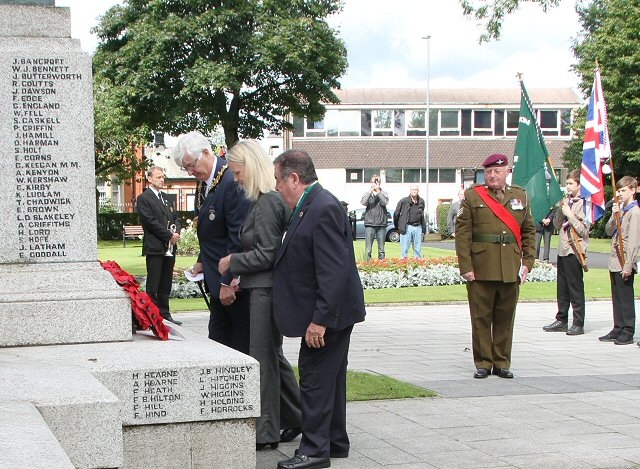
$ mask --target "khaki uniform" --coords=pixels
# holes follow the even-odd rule
[[[621,229],[624,252],[624,266],[622,266],[618,257],[619,247],[619,237],[616,231],[617,227],[616,217],[612,215],[605,227],[606,234],[612,237],[612,244],[609,262],[614,325],[610,334],[626,339],[634,339],[636,318],[635,309],[634,278],[637,268],[637,260],[640,253],[640,208],[636,205],[626,212],[620,211],[621,219]],[[631,272],[631,276],[626,279],[621,276],[621,271]]]
[[[589,239],[589,223],[585,220],[584,199],[578,197],[571,205],[571,211],[575,218],[567,219],[559,208],[553,221],[554,227],[559,230],[559,236],[557,266],[557,297],[558,311],[556,315],[556,320],[566,324],[569,317],[568,313],[571,306],[573,313],[573,326],[583,327],[585,320],[585,304],[583,270],[580,260],[579,252],[575,251],[569,241],[573,242],[575,238],[572,232],[574,230],[579,240],[579,244],[583,255],[586,256]],[[570,226],[563,226],[564,222],[569,222]]]
[[[456,250],[461,274],[474,271],[475,281],[467,283],[468,298],[471,316],[473,351],[476,368],[510,368],[511,351],[515,310],[519,293],[518,273],[522,264],[532,270],[535,257],[535,228],[530,211],[528,196],[522,187],[506,185],[504,189],[503,205],[519,224],[521,229],[522,253],[510,229],[496,216],[472,187],[466,191],[456,222]],[[488,194],[497,201],[495,193],[489,189]]]

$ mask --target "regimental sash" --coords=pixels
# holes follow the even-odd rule
[[[475,186],[474,189],[477,193],[487,205],[492,212],[511,230],[522,253],[521,229],[519,223],[507,209],[501,204],[490,196],[485,186]]]

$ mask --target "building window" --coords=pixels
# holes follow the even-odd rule
[[[385,169],[385,179],[386,183],[402,183],[402,169],[398,168],[387,168],[389,169]]]
[[[425,111],[412,110],[408,110],[406,113],[406,123],[407,127],[406,134],[408,136],[426,136],[426,132]]]
[[[473,136],[490,136],[493,134],[492,127],[492,111],[488,110],[473,110]]]
[[[507,117],[506,136],[516,136],[518,128],[519,120],[519,110],[507,110]]]
[[[326,135],[325,128],[325,119],[318,121],[314,121],[306,120],[306,128],[305,135],[308,137],[323,137]]]
[[[440,136],[460,136],[459,112],[458,110],[440,110]]]
[[[438,182],[441,183],[455,183],[456,181],[456,170],[452,168],[440,168],[439,171]]]
[[[328,110],[326,112],[324,122],[328,137],[337,137],[339,134],[339,110]]]
[[[346,111],[340,111],[339,118],[339,136],[360,136],[361,119],[361,115],[360,111],[354,110],[350,110]]]
[[[494,136],[504,136],[505,132],[505,122],[504,118],[505,110],[494,110]]]
[[[363,169],[346,169],[346,182],[349,183],[362,183],[363,181]]]
[[[558,115],[558,111],[545,111],[539,111],[539,124],[542,131],[543,135],[555,136],[559,135]]]
[[[361,136],[372,136],[372,114],[370,110],[361,110]]]
[[[380,169],[378,168],[364,168],[363,173],[363,182],[370,182],[372,177],[375,175],[379,177],[380,177]]]
[[[571,117],[572,113],[570,109],[562,109],[561,112],[561,124],[560,135],[565,136],[571,136]]]
[[[471,120],[472,111],[464,108],[461,112],[461,136],[471,136],[472,129]]]
[[[429,116],[429,135],[431,136],[435,136],[439,135],[439,124],[438,122],[439,110],[435,109],[430,109]]]
[[[373,136],[393,136],[393,110],[373,110]]]
[[[403,172],[403,182],[406,183],[420,183],[421,177],[421,169],[404,169]]]
[[[294,128],[293,135],[294,139],[296,137],[300,138],[304,137],[304,118],[298,117],[294,117],[293,120],[293,124]]]

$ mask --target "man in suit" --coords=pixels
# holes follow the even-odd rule
[[[278,462],[278,469],[302,469],[330,467],[330,458],[347,458],[350,446],[346,428],[346,375],[348,350],[353,325],[364,320],[365,314],[363,292],[356,265],[349,220],[340,202],[318,183],[313,161],[305,151],[289,149],[274,160],[276,187],[285,202],[293,211],[275,261],[273,284],[274,313],[277,325],[285,336],[302,337],[299,355],[300,385],[303,436],[293,458]]]
[[[474,378],[486,378],[492,372],[502,378],[514,378],[510,369],[514,319],[519,292],[519,285],[524,282],[535,261],[535,228],[531,215],[527,193],[520,187],[507,185],[506,180],[510,171],[507,156],[493,153],[483,162],[485,185],[476,184],[467,190],[457,218],[455,242],[461,276],[466,280],[472,328],[472,347],[475,366]]]
[[[173,152],[175,162],[190,175],[202,182],[206,183],[204,199],[198,213],[197,232],[200,245],[198,260],[192,269],[194,275],[204,271],[205,281],[211,294],[209,329],[209,338],[249,355],[249,294],[238,289],[231,273],[221,275],[218,270],[219,260],[231,253],[243,251],[238,234],[248,212],[249,203],[227,167],[224,160],[214,154],[210,143],[204,135],[194,131],[180,137]]]
[[[169,309],[169,298],[172,286],[173,271],[177,246],[180,239],[180,225],[177,219],[175,208],[162,191],[165,179],[164,168],[153,166],[147,170],[147,180],[150,186],[137,198],[137,209],[142,225],[144,233],[143,242],[143,253],[146,257],[147,278],[146,283],[146,292],[159,309],[162,317],[178,325],[183,323],[173,318]],[[171,256],[164,254],[170,252]]]
[[[455,229],[457,217],[461,202],[464,198],[465,189],[460,189],[458,193],[458,200],[452,203],[450,208],[448,212],[447,221],[447,229],[449,233],[452,237],[455,237]]]

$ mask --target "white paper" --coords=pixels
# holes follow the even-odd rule
[[[194,276],[191,270],[185,270],[184,272],[185,276],[188,280],[192,282],[196,282],[200,281],[204,279],[204,276],[202,272]]]

